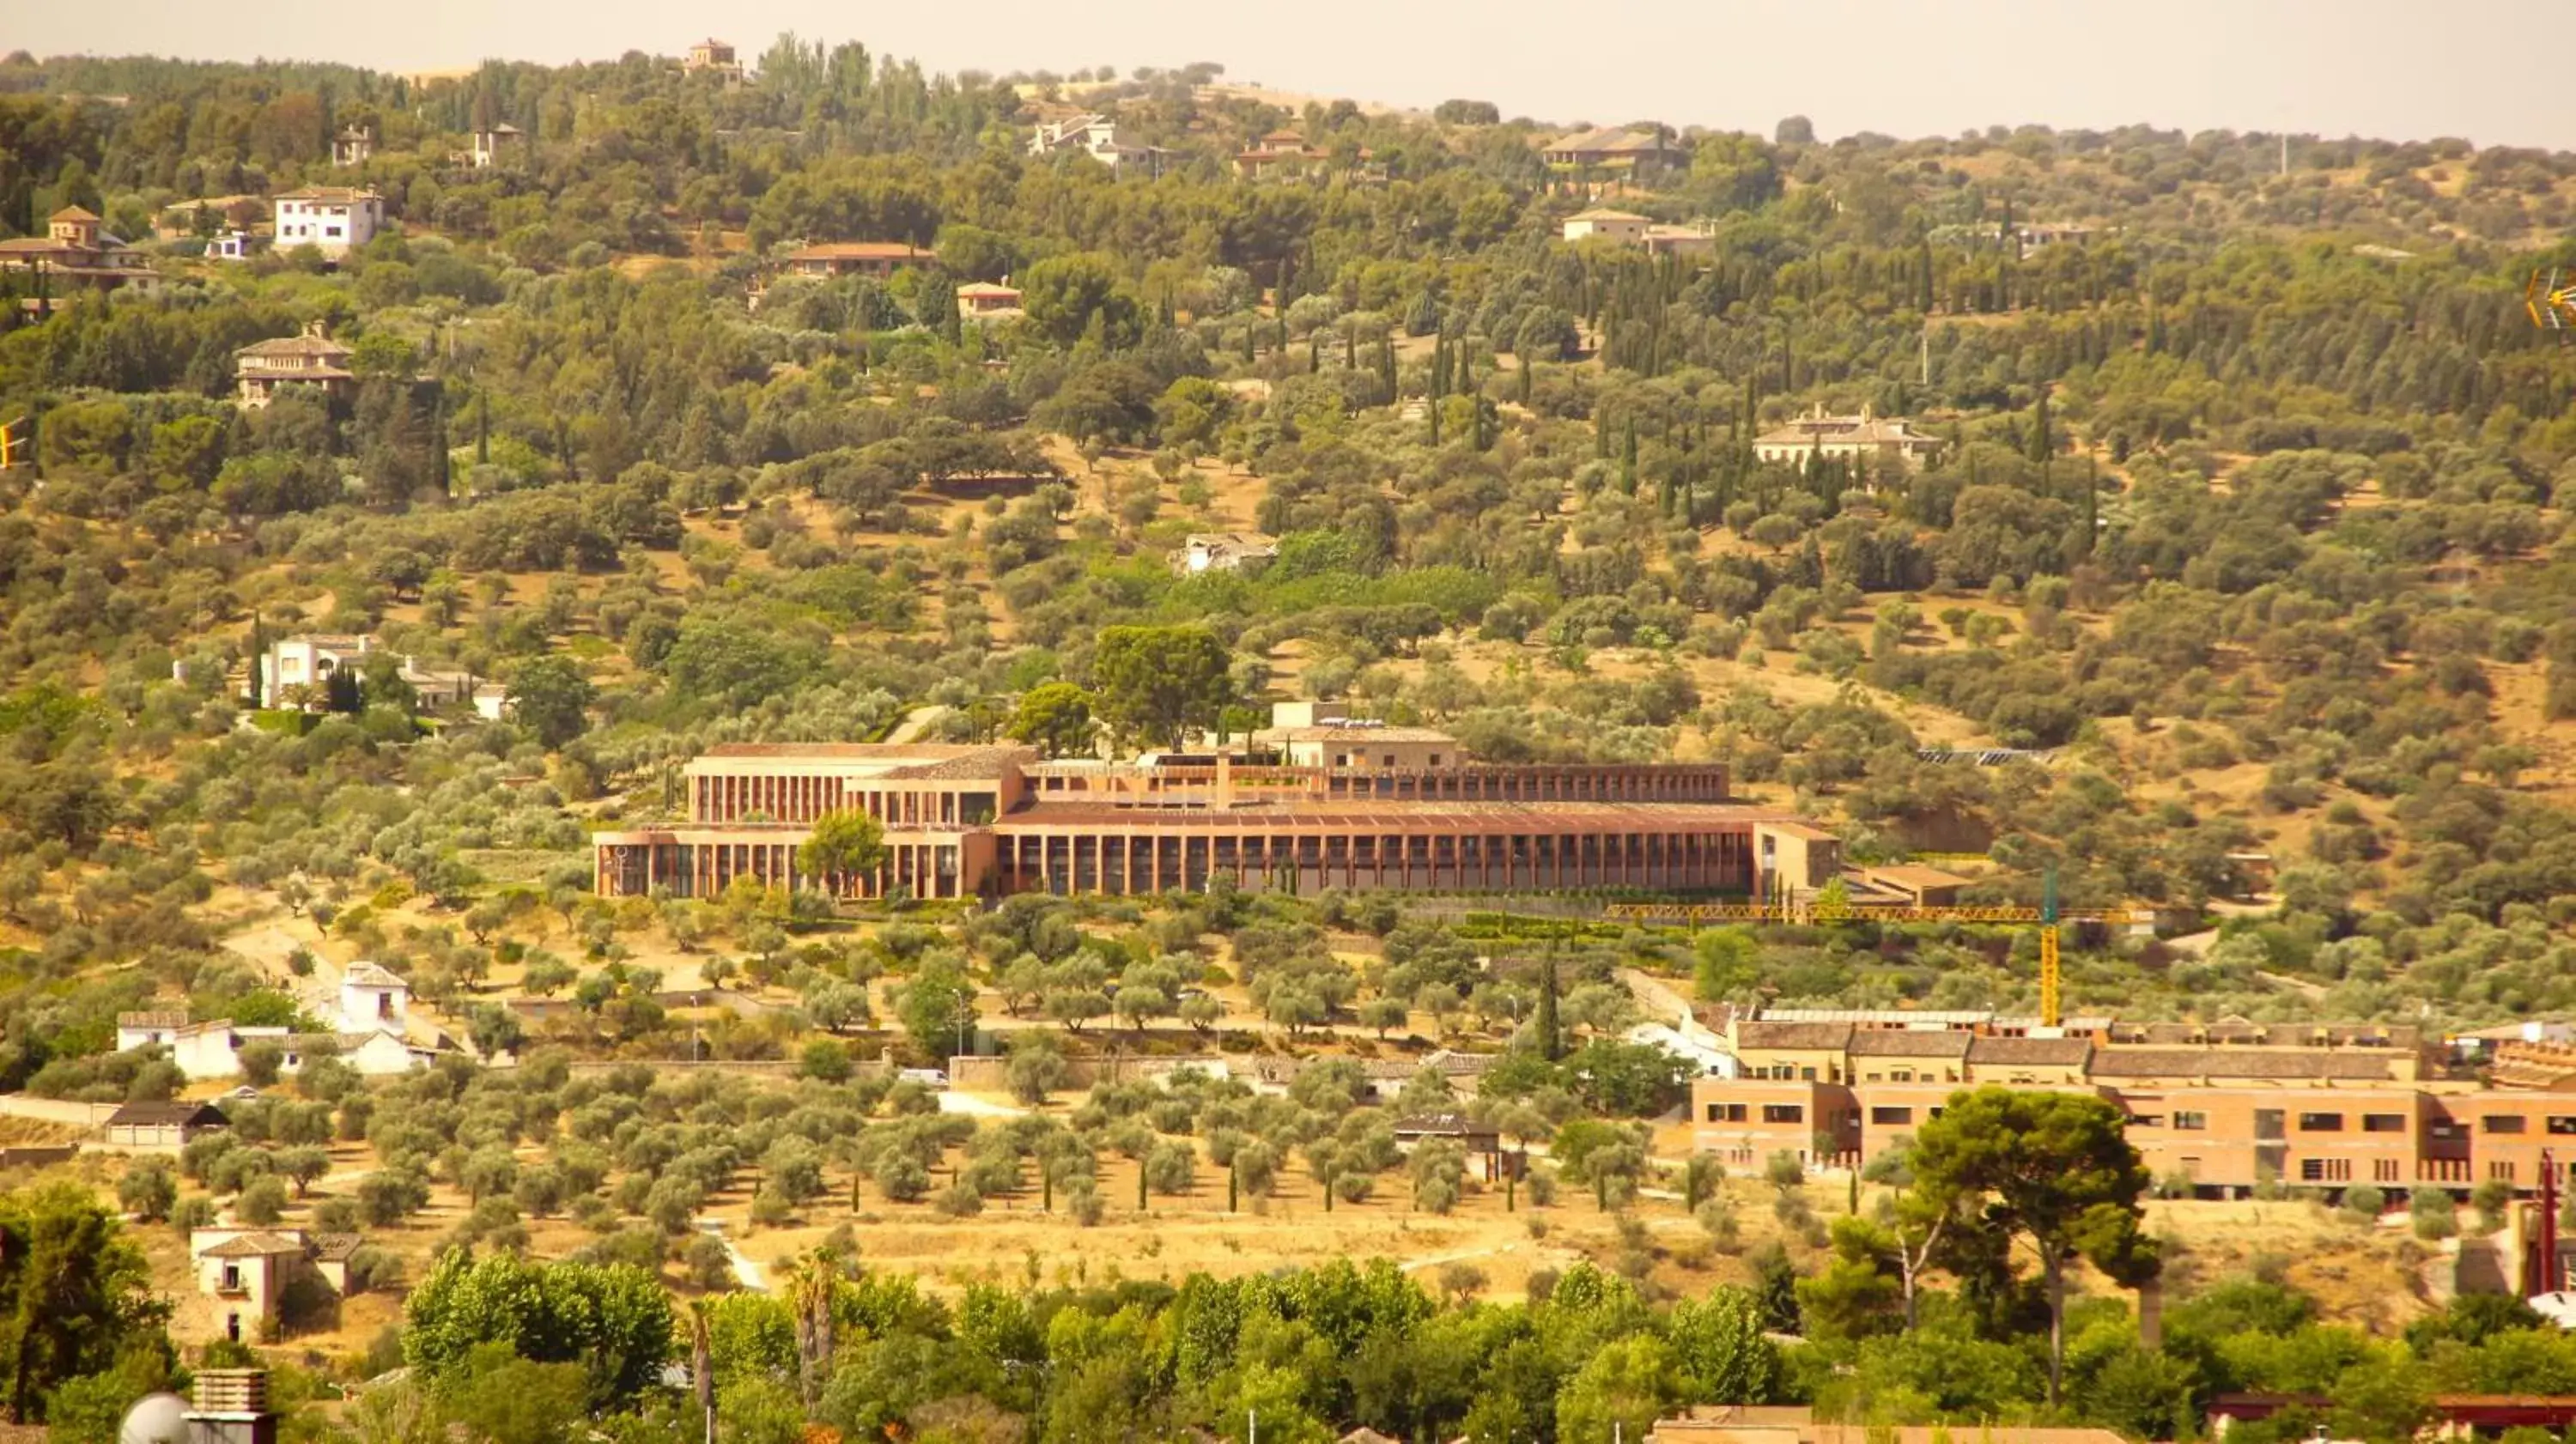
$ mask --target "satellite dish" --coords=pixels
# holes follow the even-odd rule
[[[187,1434],[185,1401],[174,1393],[156,1392],[140,1399],[127,1410],[119,1429],[118,1444],[183,1444]]]

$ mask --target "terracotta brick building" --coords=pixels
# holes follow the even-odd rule
[[[1796,819],[1729,799],[1725,769],[1706,765],[1495,765],[1470,762],[1451,741],[1406,734],[1400,747],[1371,732],[1366,757],[1351,749],[1149,754],[1132,762],[1045,761],[1014,746],[796,744],[719,746],[683,769],[685,821],[677,826],[595,834],[595,882],[601,895],[712,896],[746,875],[767,886],[812,886],[796,873],[796,851],[821,816],[859,810],[883,823],[889,860],[872,875],[826,880],[841,895],[877,896],[894,887],[937,899],[1028,891],[1123,894],[1199,888],[1221,875],[1250,890],[1395,889],[1485,892],[1610,887],[1739,894],[1754,890],[1763,857],[1783,853],[1774,835]],[[1830,836],[1802,828],[1787,850],[1803,863],[1832,853]]]
[[[2124,1024],[2108,1019],[2073,1019],[2054,1037],[2027,1021],[1980,1014],[1793,1013],[1730,1018],[1727,1034],[1739,1076],[1698,1079],[1691,1104],[1696,1146],[1735,1167],[1758,1167],[1781,1151],[1817,1166],[1863,1166],[1939,1115],[1955,1091],[1986,1085],[2078,1091],[2109,1099],[2126,1114],[2129,1138],[2154,1174],[2223,1194],[2245,1191],[2266,1180],[2330,1190],[2363,1183],[2393,1192],[2424,1185],[2463,1189],[2494,1178],[2531,1192],[2541,1185],[2544,1152],[2576,1179],[2576,1086],[2497,1087],[2443,1074],[2411,1027]]]

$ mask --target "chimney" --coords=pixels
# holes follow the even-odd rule
[[[189,1444],[276,1444],[278,1416],[267,1407],[267,1371],[256,1368],[200,1369],[194,1377],[192,1406],[185,1415]]]

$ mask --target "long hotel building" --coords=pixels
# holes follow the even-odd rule
[[[917,898],[953,898],[1025,892],[1126,894],[1199,889],[1220,875],[1245,888],[1535,892],[1611,887],[1672,892],[1749,893],[1759,885],[1820,886],[1840,870],[1835,839],[1783,812],[1730,800],[1726,770],[1714,765],[1481,764],[1464,758],[1455,741],[1436,731],[1339,723],[1273,730],[1248,754],[1150,754],[1133,762],[1043,761],[1031,750],[1003,745],[743,744],[718,746],[684,767],[684,824],[594,834],[596,890],[603,895],[715,896],[740,876],[771,886],[827,886],[843,896],[874,897],[898,888]],[[882,822],[887,861],[872,874],[816,880],[799,876],[795,854],[819,817],[855,810]]]

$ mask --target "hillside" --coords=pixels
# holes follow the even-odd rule
[[[2191,1436],[2222,1393],[2329,1394],[2247,1436],[2407,1438],[2437,1395],[2576,1388],[2576,1352],[2513,1303],[2452,1298],[2512,1257],[2529,1178],[2269,1171],[2242,1197],[2140,1167],[2116,1099],[2035,1076],[1975,1096],[2072,1111],[2028,1137],[2101,1152],[2022,1173],[2104,1192],[2082,1238],[2044,1255],[1991,1174],[1946,1194],[1940,1138],[1846,1157],[1817,1091],[1761,1152],[1710,1152],[1685,1061],[1639,1028],[1780,1006],[2033,1014],[2039,935],[1963,924],[1636,928],[1594,916],[1606,892],[1476,897],[1195,884],[1168,895],[943,899],[738,882],[711,897],[601,884],[592,837],[685,818],[680,766],[718,743],[1015,741],[1075,759],[1243,734],[1299,698],[1439,733],[1489,763],[1723,763],[1735,796],[1820,821],[1854,864],[1937,863],[1978,902],[2138,908],[2157,937],[2068,930],[2068,996],[2087,1015],[2454,1030],[2576,1011],[2576,352],[2533,321],[2526,283],[2576,261],[2576,155],[2397,140],[2015,128],[1911,140],[1538,125],[1463,99],[1424,114],[1179,72],[959,77],[790,37],[741,70],[654,58],[399,77],[324,65],[0,60],[0,614],[0,1144],[56,1148],[123,1103],[221,1100],[224,1129],[16,1167],[0,1197],[0,1255],[51,1227],[91,1229],[103,1300],[7,1404],[85,1444],[178,1370],[257,1358],[278,1373],[296,1438],[660,1441],[706,1425],[661,1370],[705,1348],[728,1440],[1207,1438],[1257,1408],[1264,1438],[1627,1438],[1689,1404],[1789,1401],[1866,1425],[1985,1419]],[[205,1283],[207,1224],[340,1248],[349,1286],[226,1338],[247,1289]],[[342,1016],[339,983],[362,960],[404,980],[393,1043]],[[875,876],[884,831],[841,814],[851,868],[799,851],[799,877]],[[1206,533],[1259,533],[1276,554],[1193,573],[1175,558]],[[357,660],[333,681],[267,670],[312,633]],[[129,1013],[192,1032],[179,1043],[118,1044]],[[2166,1342],[2140,1329],[2137,1287],[2162,1279]],[[2437,1045],[2425,1090],[2479,1086]],[[2055,1331],[2039,1258],[2075,1279]]]

